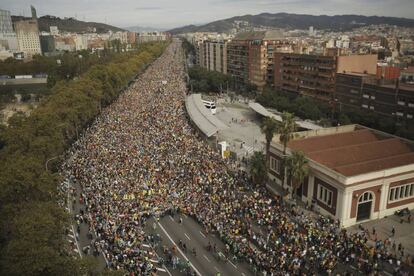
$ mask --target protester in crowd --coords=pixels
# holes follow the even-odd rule
[[[295,207],[289,206],[270,194],[262,187],[253,187],[245,172],[231,170],[232,166],[202,140],[191,126],[186,115],[184,100],[186,93],[183,53],[179,43],[172,43],[161,57],[150,66],[112,105],[105,109],[83,136],[74,145],[64,169],[67,179],[79,183],[82,188],[81,198],[86,207],[84,215],[76,218],[80,221],[87,221],[96,234],[95,247],[100,249],[108,260],[112,269],[123,269],[141,275],[150,275],[155,269],[149,260],[148,250],[143,247],[145,221],[151,216],[159,217],[170,212],[179,211],[195,218],[210,233],[217,233],[228,246],[228,252],[253,265],[255,270],[280,275],[325,272],[332,273],[338,262],[355,265],[363,273],[373,273],[382,269],[379,265],[390,260],[400,260],[401,256],[390,252],[389,247],[377,240],[375,247],[368,246],[366,233],[361,231],[352,235],[343,230],[332,220],[320,216],[310,217]],[[176,268],[178,262],[171,254],[165,259]],[[401,267],[394,262],[398,274]]]

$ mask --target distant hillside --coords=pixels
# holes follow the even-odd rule
[[[119,31],[124,31],[123,29],[109,25],[101,23],[80,21],[73,18],[66,18],[62,19],[54,16],[46,15],[38,18],[39,27],[40,31],[49,31],[49,26],[57,26],[60,31],[73,32],[79,33],[86,32],[91,32],[95,27],[97,33],[104,33],[110,30],[114,32]],[[13,21],[17,20],[22,17],[16,16],[12,16]]]
[[[230,31],[235,21],[247,21],[252,26],[265,26],[279,28],[302,29],[306,29],[312,26],[317,29],[340,31],[351,30],[354,28],[366,25],[389,24],[404,27],[414,27],[414,19],[390,17],[351,15],[340,15],[330,16],[322,15],[318,16],[301,14],[275,13],[277,14],[263,13],[258,15],[250,15],[238,16],[226,19],[216,21],[200,26],[190,25],[170,30],[172,34],[201,31],[202,32],[226,32]]]

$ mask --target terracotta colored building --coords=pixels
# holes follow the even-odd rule
[[[397,210],[404,208],[414,209],[414,143],[410,141],[358,125],[343,126],[295,133],[294,139],[288,143],[287,156],[293,151],[302,151],[308,159],[310,168],[309,175],[295,192],[303,201],[313,205],[316,210],[323,214],[340,220],[341,224],[346,227],[365,221],[382,218],[392,214]],[[281,168],[283,147],[277,135],[273,141],[270,152],[269,176],[274,185],[282,185]]]
[[[377,70],[376,75],[378,79],[382,79],[389,80],[398,79],[400,76],[400,68],[395,66],[391,66],[385,65],[387,66],[379,66],[381,65],[377,66]]]
[[[234,39],[227,44],[227,73],[235,78],[237,82],[245,84],[249,82],[256,85],[260,91],[267,84],[272,84],[273,80],[273,53],[285,49],[289,44],[289,42],[283,38],[283,33],[276,31],[261,31],[259,32],[247,32],[238,34]]]

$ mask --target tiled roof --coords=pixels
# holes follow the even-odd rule
[[[414,164],[414,149],[413,144],[397,137],[385,135],[379,132],[369,129],[362,128],[347,132],[318,136],[295,140],[288,143],[290,149],[303,151],[307,157],[346,176],[352,176],[381,170],[410,164]]]

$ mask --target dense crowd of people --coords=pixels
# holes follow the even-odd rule
[[[404,273],[398,260],[402,257],[391,252],[387,246],[379,243],[374,247],[369,247],[364,231],[351,235],[341,229],[334,221],[321,217],[314,219],[270,194],[262,188],[251,189],[249,178],[244,172],[234,172],[218,153],[211,149],[190,125],[186,114],[184,101],[186,90],[183,53],[179,42],[173,42],[162,56],[156,61],[109,107],[105,109],[95,122],[75,144],[64,167],[67,178],[80,184],[82,188],[82,199],[86,205],[85,216],[97,235],[95,244],[105,255],[111,269],[122,269],[142,275],[151,271],[152,267],[142,243],[146,237],[143,229],[146,219],[151,216],[161,216],[172,210],[178,210],[192,216],[210,232],[215,232],[225,241],[231,254],[249,263],[258,271],[284,275],[288,273],[295,275],[335,271],[337,263],[352,264],[365,273],[374,273],[381,270],[383,263],[392,261],[396,273]]]

